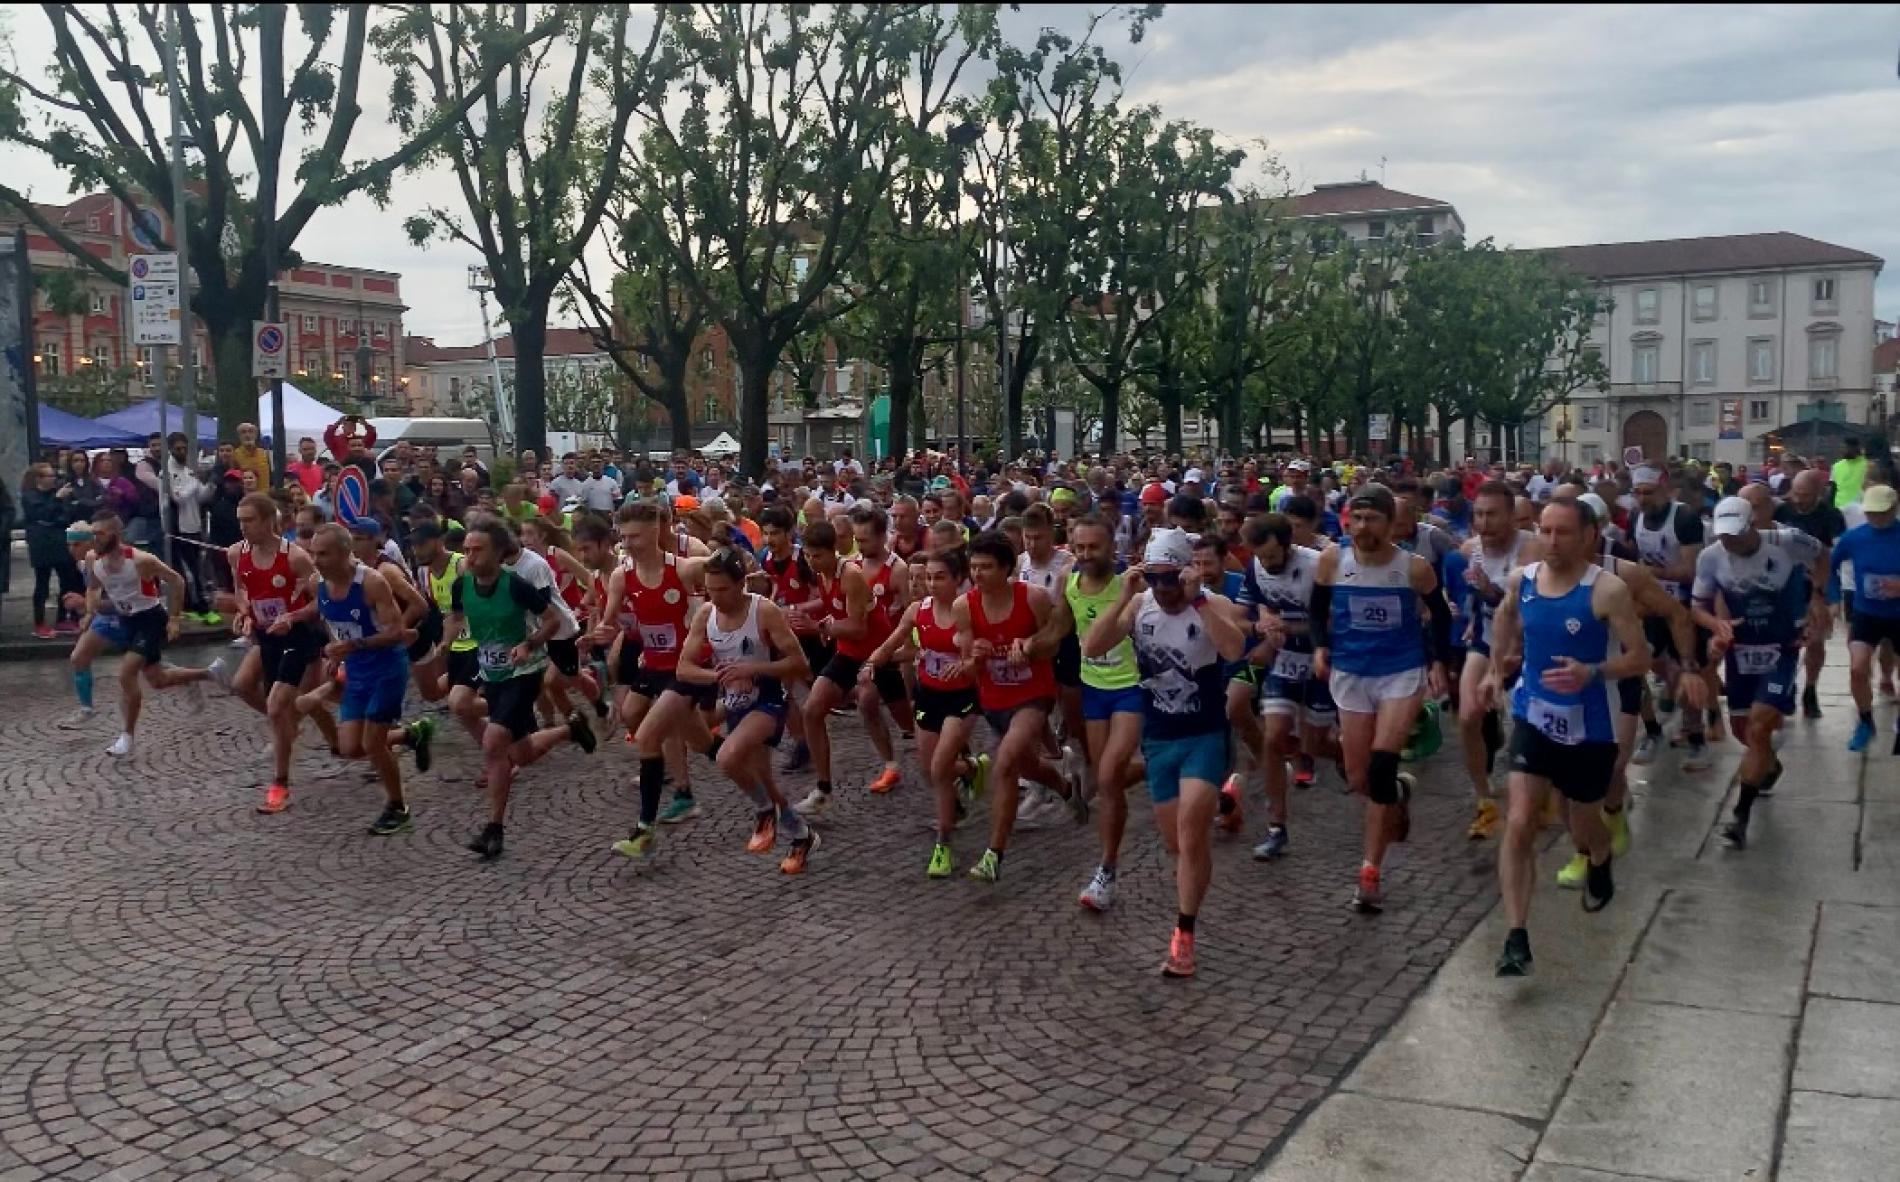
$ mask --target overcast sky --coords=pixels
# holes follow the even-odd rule
[[[1530,246],[1786,230],[1874,253],[1891,261],[1880,281],[1880,315],[1900,314],[1900,205],[1887,189],[1900,165],[1900,6],[1702,7],[1269,7],[1207,5],[1173,7],[1138,46],[1118,45],[1133,98],[1214,128],[1239,143],[1266,140],[1298,189],[1366,174],[1393,188],[1454,203],[1473,237]],[[318,215],[297,245],[307,258],[401,271],[409,329],[448,344],[479,340],[480,316],[464,279],[472,254],[455,246],[412,247],[401,229],[402,218],[430,200],[454,199],[455,188],[442,173],[400,180],[386,211],[361,198]],[[63,200],[64,181],[42,161],[9,148],[7,174],[45,200]],[[16,9],[10,23],[22,63],[50,60],[50,37],[38,13]],[[387,148],[383,73],[366,78],[362,149]],[[1005,16],[1006,29],[1026,42],[1041,23],[1077,24],[1074,9],[1031,5]]]

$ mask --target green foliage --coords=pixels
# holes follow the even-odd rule
[[[133,367],[115,367],[93,364],[80,366],[56,377],[38,377],[35,390],[40,402],[86,418],[94,418],[125,408],[135,400],[128,393],[139,374]]]

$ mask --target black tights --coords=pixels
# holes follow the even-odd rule
[[[78,594],[82,588],[82,581],[78,566],[69,560],[61,564],[52,566],[34,565],[35,583],[32,599],[33,617],[35,627],[43,625],[45,621],[45,608],[51,589],[52,578],[57,573],[61,600],[66,594]],[[78,619],[78,614],[61,604],[57,605],[57,619],[62,621]]]

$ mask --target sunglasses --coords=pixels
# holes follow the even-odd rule
[[[1170,588],[1180,585],[1182,576],[1180,571],[1152,571],[1146,573],[1146,579],[1153,586]]]

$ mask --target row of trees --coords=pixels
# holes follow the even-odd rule
[[[1002,36],[997,4],[660,4],[178,5],[179,77],[194,157],[190,195],[173,192],[161,134],[163,5],[43,5],[56,55],[45,81],[0,69],[0,139],[44,153],[84,192],[103,188],[131,205],[147,193],[189,237],[199,281],[193,306],[214,338],[218,411],[235,423],[251,404],[248,322],[262,316],[269,267],[296,261],[295,242],[317,211],[362,192],[382,202],[402,169],[440,169],[455,184],[406,222],[414,240],[455,243],[484,259],[515,343],[515,432],[522,447],[541,443],[551,407],[541,355],[552,316],[579,317],[614,359],[629,389],[667,409],[678,446],[688,441],[687,372],[702,333],[722,329],[738,367],[741,463],[755,470],[766,453],[768,407],[774,388],[804,389],[826,348],[873,361],[889,386],[892,453],[922,437],[916,413],[925,374],[953,366],[966,307],[987,308],[979,354],[995,360],[1004,448],[1019,450],[1028,398],[1067,398],[1099,425],[1103,447],[1117,447],[1122,422],[1153,409],[1176,446],[1184,410],[1213,412],[1230,442],[1282,421],[1300,432],[1363,431],[1373,407],[1415,427],[1429,416],[1517,421],[1594,377],[1576,331],[1595,313],[1585,291],[1535,257],[1455,244],[1425,250],[1401,233],[1356,245],[1296,225],[1270,157],[1126,98],[1117,51],[1140,42],[1161,6],[1121,6],[1021,46]],[[359,92],[368,59],[390,70],[397,148],[358,159]],[[3,183],[0,198],[113,283],[125,280]],[[294,118],[302,157],[286,160]]]

